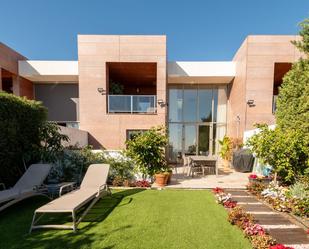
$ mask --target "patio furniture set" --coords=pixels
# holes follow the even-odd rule
[[[187,176],[191,176],[194,177],[194,174],[202,174],[204,177],[206,172],[208,173],[212,173],[216,174],[217,177],[218,175],[218,168],[217,157],[213,156],[193,155],[183,155],[182,160],[183,158],[183,164],[185,168]]]

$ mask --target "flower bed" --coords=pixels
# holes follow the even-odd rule
[[[272,182],[266,186],[260,183],[254,183],[250,182],[247,186],[248,191],[270,205],[276,210],[280,212],[285,212],[293,214],[302,217],[307,223],[309,220],[309,197],[305,193],[309,190],[305,188],[303,189],[299,187],[301,183],[297,183],[293,185],[288,187],[280,186],[274,182]]]
[[[247,213],[244,209],[237,204],[237,202],[232,200],[232,194],[224,192],[222,188],[217,187],[212,190],[216,198],[218,204],[223,205],[228,211],[228,221],[233,225],[235,225],[242,229],[245,237],[249,239],[252,245],[253,249],[293,249],[293,248],[285,246],[281,244],[276,244],[275,239],[270,236],[261,225],[255,223],[254,218],[251,214]],[[255,187],[260,190],[262,188],[260,185]]]

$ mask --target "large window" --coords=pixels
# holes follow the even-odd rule
[[[184,85],[180,85],[169,88],[169,160],[174,162],[179,154],[187,154],[210,155],[215,154],[218,150],[218,140],[224,137],[226,129],[226,101],[227,103],[226,89],[226,85],[218,86],[202,86],[198,85],[194,86]]]

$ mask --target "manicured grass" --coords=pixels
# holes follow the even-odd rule
[[[54,249],[58,248],[67,249],[75,248],[108,249],[127,248],[134,249],[138,248],[157,249],[161,248],[174,249],[180,249],[184,248],[193,249],[197,248],[210,249],[251,249],[250,243],[243,236],[238,228],[230,225],[226,220],[227,214],[223,207],[216,204],[212,194],[208,191],[194,190],[165,190],[161,191],[151,190],[123,190],[113,194],[113,198],[108,197],[98,202],[91,212],[80,225],[77,234],[67,230],[38,230],[29,235],[28,231],[34,209],[47,202],[45,198],[34,198],[16,205],[11,209],[0,213],[0,248],[31,248]]]

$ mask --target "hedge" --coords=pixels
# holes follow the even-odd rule
[[[20,176],[25,171],[25,165],[31,163],[31,151],[36,147],[40,147],[40,129],[46,121],[47,117],[47,110],[40,102],[20,97],[10,94],[4,92],[0,92],[0,182],[4,182],[8,186],[13,185]]]

